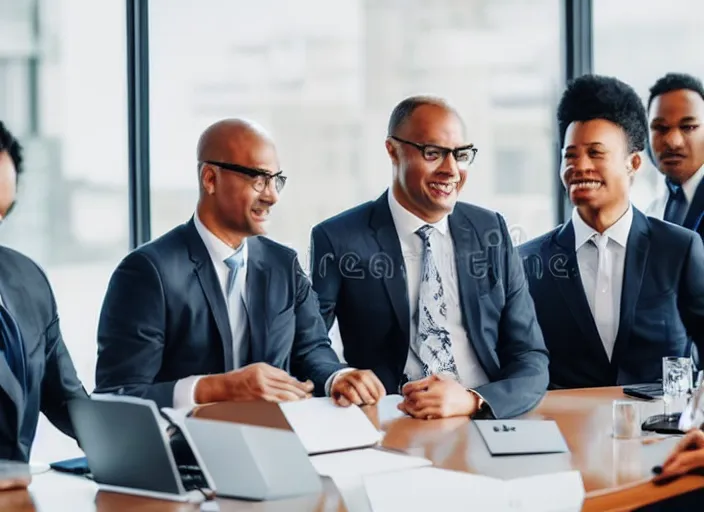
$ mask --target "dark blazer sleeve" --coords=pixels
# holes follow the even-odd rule
[[[303,271],[296,257],[294,255],[295,303],[295,337],[292,349],[291,360],[291,373],[299,379],[310,378],[315,385],[315,394],[319,396],[325,396],[325,384],[328,378],[335,372],[345,367],[339,360],[332,347],[325,324],[320,313],[318,300],[309,280]]]
[[[161,407],[173,405],[173,391],[176,381],[154,382],[161,367],[165,346],[166,304],[162,281],[158,270],[146,254],[138,251],[129,254],[120,264],[111,277],[101,311],[98,328],[98,354],[96,370],[96,393],[108,393],[127,394],[153,400]]]
[[[504,220],[498,215],[504,250],[504,266],[506,301],[499,322],[497,349],[500,366],[499,377],[488,383],[475,389],[487,402],[494,416],[498,418],[513,417],[524,413],[535,407],[545,394],[549,382],[548,363],[548,354],[540,327],[537,321],[534,304],[530,295],[522,264],[518,252],[513,246]]]
[[[337,264],[333,247],[329,238],[321,226],[315,226],[312,231],[311,240],[311,259],[310,264],[312,285],[318,296],[322,318],[328,331],[332,328],[335,320],[335,311],[337,298],[340,292],[342,278]]]
[[[77,398],[87,398],[87,393],[77,375],[74,365],[61,334],[56,304],[51,288],[48,288],[52,312],[52,318],[45,331],[46,366],[41,386],[42,391],[40,407],[41,412],[48,418],[51,423],[68,436],[75,438],[74,432],[67,405],[70,400]]]
[[[689,336],[691,337],[697,348],[700,360],[704,354],[704,244],[701,237],[694,235],[691,239],[680,282],[680,288],[678,296],[678,306],[682,320]]]

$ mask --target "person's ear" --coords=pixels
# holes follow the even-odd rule
[[[399,165],[399,159],[398,150],[396,146],[392,143],[390,138],[387,138],[385,142],[385,146],[388,154],[391,160],[394,165]]]
[[[212,166],[207,164],[203,164],[200,169],[200,180],[201,186],[205,192],[209,195],[213,195],[215,191],[215,185],[216,177],[215,172]]]
[[[642,158],[640,153],[634,153],[629,155],[627,163],[627,171],[629,176],[632,178],[642,165]]]

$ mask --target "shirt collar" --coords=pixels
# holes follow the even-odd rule
[[[212,260],[218,262],[223,262],[232,256],[237,251],[220,239],[207,228],[205,226],[200,219],[197,212],[194,214],[194,222],[196,229],[202,240]],[[242,243],[241,247],[243,252],[243,260],[246,265],[248,255],[247,248],[246,237]]]
[[[682,185],[682,189],[689,205],[691,203],[698,187],[704,176],[704,166],[703,166]]]
[[[617,222],[607,229],[603,234],[625,248],[632,223],[633,217],[633,207],[629,204],[628,209]],[[575,251],[579,250],[582,246],[599,233],[585,222],[579,214],[577,208],[574,208],[572,212],[572,219],[575,236]]]
[[[446,215],[436,223],[428,223],[410,212],[401,205],[396,198],[391,188],[389,188],[387,193],[389,206],[396,230],[400,238],[406,238],[412,235],[421,227],[425,225],[432,225],[440,234],[445,235],[448,230],[448,219]]]

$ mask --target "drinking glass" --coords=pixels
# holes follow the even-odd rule
[[[663,373],[663,389],[664,411],[666,418],[676,413],[682,412],[687,404],[687,400],[692,388],[692,367],[691,358],[685,357],[663,357],[662,363]]]

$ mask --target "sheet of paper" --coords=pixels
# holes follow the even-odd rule
[[[371,506],[368,499],[365,489],[362,475],[349,476],[336,476],[331,478],[337,488],[344,503],[346,510],[353,512],[372,512]]]
[[[363,477],[366,494],[373,512],[396,512],[400,510],[432,510],[452,512],[465,512],[469,510],[487,510],[496,511],[502,508],[497,506],[504,500],[504,482],[488,477],[434,468],[421,468],[410,470],[370,475]]]
[[[445,511],[490,510],[498,512],[580,512],[584,496],[584,490],[581,477],[578,471],[563,472],[550,475],[543,475],[506,481],[484,476],[435,468],[422,468],[363,476],[364,486],[372,512],[388,512],[400,510],[441,510]]]
[[[492,455],[507,455],[553,453],[569,452],[569,450],[556,422],[549,420],[477,420],[473,422],[479,430],[488,448]]]
[[[403,396],[396,394],[391,395],[387,395],[380,400],[377,404],[377,411],[380,425],[402,417],[409,417],[397,408],[398,404],[403,401]]]
[[[310,455],[356,448],[371,446],[379,442],[382,436],[360,408],[354,405],[347,407],[339,407],[327,396],[305,400],[285,403],[281,404],[281,409],[289,423]]]
[[[395,471],[432,465],[431,460],[375,448],[362,449],[324,454],[310,457],[310,461],[320,475],[340,478],[368,474]]]
[[[512,510],[523,511],[550,512],[581,512],[585,493],[580,471],[569,471],[558,473],[526,477],[505,481],[508,488],[507,496],[510,496],[510,504]],[[545,498],[549,495],[549,500]]]

